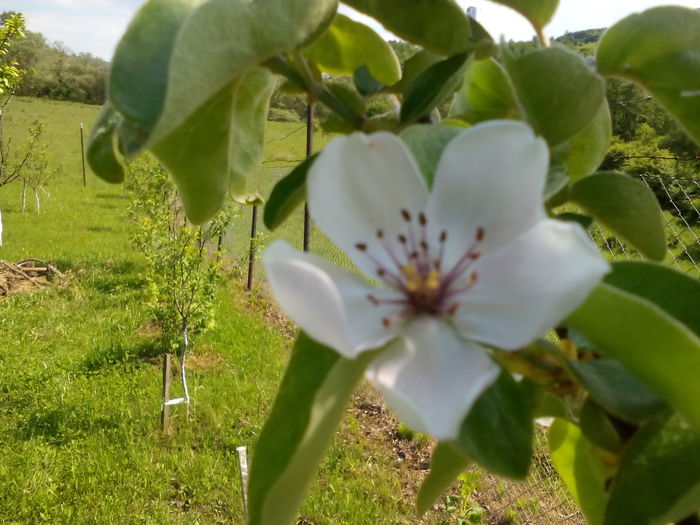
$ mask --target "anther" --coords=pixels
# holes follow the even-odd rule
[[[398,241],[402,244],[406,244],[407,243],[407,239],[405,235],[399,235],[398,237]]]
[[[476,235],[476,240],[480,242],[483,240],[485,233],[484,229],[481,227],[480,226],[477,230]]]
[[[384,234],[383,230],[379,229],[378,231],[377,229],[376,235],[378,239],[383,239],[384,235]]]
[[[355,245],[356,249],[357,249],[364,252],[365,251],[367,251],[367,245],[364,243],[358,243]]]
[[[429,246],[427,242],[425,241],[421,241],[420,246],[421,244],[421,248],[424,252],[428,252],[429,250]]]
[[[473,252],[475,253],[471,253],[469,257],[473,260],[477,260],[478,259],[483,255],[479,252]]]
[[[419,222],[421,226],[426,226],[427,224],[427,219],[423,212],[422,211],[419,215]]]
[[[382,321],[383,325],[385,328],[389,328],[391,324],[391,319],[387,318],[384,318]]]
[[[460,306],[460,303],[456,302],[455,302],[448,308],[447,313],[450,316],[454,316],[458,310]]]
[[[410,254],[410,258],[415,259],[417,259],[419,255],[418,252],[415,251]]]
[[[469,282],[470,286],[472,286],[477,283],[478,277],[478,276],[476,272],[473,272],[470,276],[470,280]]]
[[[405,209],[401,209],[401,214],[403,218],[406,222],[410,222],[411,220],[411,215],[409,211]]]
[[[378,306],[380,303],[380,302],[376,297],[372,295],[368,295],[367,298],[374,306]]]
[[[443,243],[446,241],[447,237],[447,231],[445,230],[443,230],[440,235],[440,242]]]

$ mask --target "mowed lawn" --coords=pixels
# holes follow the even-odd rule
[[[88,173],[87,188],[82,183],[79,126],[83,121],[87,132],[99,108],[84,105],[17,98],[6,109],[4,137],[12,137],[12,148],[22,141],[27,125],[42,121],[56,175],[47,188],[50,198],[42,193],[42,213],[35,214],[31,198],[27,213],[19,213],[21,184],[0,188],[4,230],[0,259],[13,262],[30,256],[51,261],[67,274],[67,282],[0,300],[0,524],[49,523],[243,523],[235,447],[242,445],[253,447],[275,395],[290,350],[292,329],[260,294],[247,294],[235,278],[220,287],[216,329],[195,340],[190,372],[193,404],[189,422],[179,409],[174,410],[171,431],[164,435],[159,428],[162,350],[144,306],[144,262],[131,248],[123,187],[107,185]],[[309,524],[376,524],[433,523],[450,517],[444,512],[434,512],[419,521],[411,504],[418,474],[359,418],[357,409],[348,413],[301,513]],[[277,164],[303,157],[303,124],[270,123],[268,161]],[[260,189],[268,191],[273,182],[260,179]],[[389,436],[393,428],[381,428]]]

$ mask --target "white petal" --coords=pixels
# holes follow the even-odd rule
[[[610,268],[590,239],[579,225],[552,220],[545,220],[501,249],[480,259],[476,265],[477,281],[474,287],[457,298],[461,305],[455,316],[456,326],[463,336],[506,349],[514,349],[527,344],[553,327],[581,304]]]
[[[450,142],[443,153],[437,171],[433,189],[427,208],[428,219],[449,232],[444,261],[447,267],[460,257],[474,240],[478,227],[484,228],[485,236],[480,248],[483,252],[495,249],[527,230],[544,217],[543,194],[549,162],[549,152],[545,142],[535,136],[531,128],[523,123],[512,121],[500,121],[480,124],[465,131]]]
[[[456,439],[462,422],[478,397],[498,377],[499,369],[479,345],[458,338],[450,326],[433,318],[420,318],[411,323],[401,338],[396,341],[371,364],[366,374],[368,379],[378,388],[389,405],[399,416],[404,423],[415,430],[428,433],[439,439]]]
[[[402,233],[405,226],[401,216],[401,210],[405,209],[415,215],[423,211],[427,200],[427,188],[413,158],[397,136],[386,133],[368,135],[359,134],[337,139],[328,144],[310,170],[307,184],[310,213],[320,229],[344,251],[349,255],[358,266],[369,275],[376,276],[376,266],[363,254],[356,249],[356,244],[363,243],[369,245],[371,254],[387,266],[392,263],[382,248],[375,248],[377,230],[382,229],[388,237]]]
[[[334,266],[315,255],[299,252],[283,241],[276,241],[269,246],[265,252],[263,259],[270,285],[277,301],[284,311],[313,339],[334,349],[346,357],[354,358],[362,351],[381,347],[396,336],[399,326],[384,328],[383,319],[396,313],[396,307],[384,305],[374,306],[368,299],[369,294],[381,295],[384,291],[372,287],[358,276]]]

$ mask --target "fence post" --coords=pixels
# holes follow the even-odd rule
[[[307,105],[307,126],[306,149],[306,156],[307,158],[313,155],[314,125],[314,104],[310,99]],[[310,234],[311,224],[308,203],[305,203],[304,212],[303,250],[308,253],[310,249]]]
[[[251,236],[249,254],[249,262],[247,284],[246,288],[249,292],[252,289],[253,277],[255,269],[256,247],[257,229],[257,206],[253,206],[252,212],[251,231]]]
[[[86,188],[86,171],[85,162],[84,139],[84,127],[82,121],[80,124],[80,132],[81,152],[82,170],[83,184]]]
[[[161,430],[165,431],[168,421],[168,403],[170,400],[170,392],[171,376],[170,372],[171,362],[171,354],[165,353],[163,361],[163,401],[161,409]]]
[[[248,476],[247,450],[246,446],[240,446],[236,448],[239,465],[242,499],[243,507],[244,523],[248,524],[248,503],[247,498]]]

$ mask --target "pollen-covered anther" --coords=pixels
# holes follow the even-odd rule
[[[384,231],[382,229],[378,229],[380,230],[377,230],[376,235],[378,239],[383,239],[384,237]]]
[[[476,284],[478,280],[478,276],[477,272],[472,272],[470,276],[469,285],[472,286]]]
[[[357,249],[361,251],[366,252],[368,247],[367,248],[367,244],[363,243],[358,243],[355,245],[356,249]]]
[[[485,231],[483,227],[479,227],[476,232],[476,240],[479,242],[483,241],[485,235]]]
[[[405,209],[401,209],[401,214],[403,218],[406,222],[411,222],[412,218],[412,217],[409,211]]]
[[[483,255],[479,252],[473,252],[475,253],[471,253],[469,256],[472,260],[476,260],[480,258]]]
[[[427,225],[427,219],[424,213],[422,211],[419,215],[419,221],[420,225],[424,227],[425,226]]]
[[[450,316],[454,316],[457,312],[459,310],[460,304],[459,302],[454,302],[456,303],[451,304],[446,313]]]
[[[443,230],[440,235],[440,239],[439,239],[441,243],[445,243],[447,239],[447,231],[445,230]]]
[[[372,295],[368,295],[367,298],[374,306],[378,306],[380,305],[380,301],[374,296]]]

